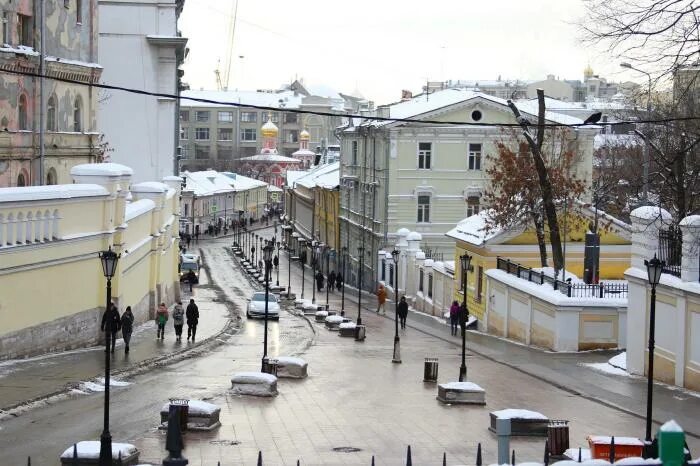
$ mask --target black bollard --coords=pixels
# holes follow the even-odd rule
[[[31,466],[31,457],[28,457],[27,465],[30,466]]]
[[[446,464],[446,452],[443,452],[443,460],[442,465],[445,466],[446,466],[447,462]]]
[[[611,440],[609,454],[609,461],[612,465],[615,461],[615,439],[612,435]]]
[[[184,445],[180,428],[180,406],[171,404],[169,406],[168,426],[166,438],[166,449],[169,454],[162,462],[163,466],[183,466],[188,464],[188,460],[182,457],[182,450],[184,449]]]
[[[576,462],[581,463],[582,461],[582,454],[581,447],[579,447],[578,456],[578,461]]]
[[[482,452],[481,443],[478,443],[477,450],[476,462],[476,466],[482,466]]]
[[[300,461],[298,458],[297,462],[297,466],[300,466]]]
[[[257,466],[261,466],[263,465],[262,458],[262,454],[260,450],[259,452],[257,462]]]
[[[411,448],[410,445],[408,445],[407,452],[406,466],[412,466],[411,452]]]
[[[122,466],[122,458],[121,449],[118,454],[118,466]]]
[[[511,465],[515,465],[515,450],[512,450],[511,463]]]
[[[372,455],[371,462],[371,466],[375,466],[375,459],[374,455]]]
[[[548,439],[545,442],[544,458],[543,462],[544,466],[548,466],[549,465],[550,455]]]
[[[77,448],[77,444],[74,444],[73,453],[73,464],[74,466],[78,466],[78,457]]]

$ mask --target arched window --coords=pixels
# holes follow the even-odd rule
[[[27,99],[25,95],[21,94],[19,98],[18,107],[18,126],[19,130],[28,130],[27,105]]]
[[[26,179],[23,173],[21,173],[18,175],[17,182],[17,187],[22,187],[26,186]]]
[[[73,132],[82,132],[82,100],[80,96],[75,99],[74,106],[74,114],[73,112],[74,123]]]
[[[56,97],[52,95],[48,100],[47,109],[47,116],[46,127],[47,131],[53,131],[53,132],[57,131],[56,114],[57,107],[56,104]]]
[[[54,168],[50,168],[47,174],[47,178],[46,183],[48,185],[56,185],[57,183],[57,176],[56,171]]]

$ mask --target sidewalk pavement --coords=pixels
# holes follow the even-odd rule
[[[0,418],[13,408],[22,409],[35,401],[62,394],[72,389],[81,389],[81,383],[104,378],[104,344],[60,353],[53,353],[26,359],[5,361],[0,364]],[[190,351],[220,334],[231,322],[227,304],[217,301],[217,290],[209,285],[206,274],[202,273],[202,286],[195,285],[191,295],[188,284],[181,287],[181,299],[185,308],[190,298],[194,298],[200,312],[196,343],[186,341],[187,325],[184,326],[182,341],[176,342],[172,318],[166,323],[165,340],[156,340],[156,321],[150,320],[137,326],[132,336],[129,355],[125,354],[123,340],[119,331],[115,352],[111,356],[111,369],[112,378],[117,380],[126,375],[131,375],[163,359],[177,357],[184,357]]]

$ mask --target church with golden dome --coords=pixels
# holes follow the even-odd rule
[[[279,154],[277,147],[277,142],[279,131],[278,127],[269,119],[261,128],[260,133],[263,139],[263,146],[259,154],[241,158],[239,172],[243,175],[266,182],[272,186],[283,187],[287,170],[299,170],[302,166],[302,162],[299,158],[289,157]],[[303,141],[300,134],[300,143],[303,144]],[[306,144],[308,145],[308,132],[307,134]]]

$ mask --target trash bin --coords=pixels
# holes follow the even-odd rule
[[[269,359],[267,358],[263,360],[263,365],[262,372],[277,376],[277,372],[278,362],[276,359]]]
[[[189,406],[188,408],[189,399],[180,399],[170,398],[170,405],[175,407],[178,417],[180,426],[180,430],[183,432],[187,430],[188,416]]]
[[[424,369],[424,377],[423,382],[431,382],[436,383],[438,375],[438,358],[425,358]]]
[[[547,430],[548,443],[551,456],[563,456],[564,452],[569,448],[569,428],[567,420],[550,420]]]
[[[355,330],[355,340],[358,341],[364,341],[366,334],[366,327],[363,325],[356,325]]]

